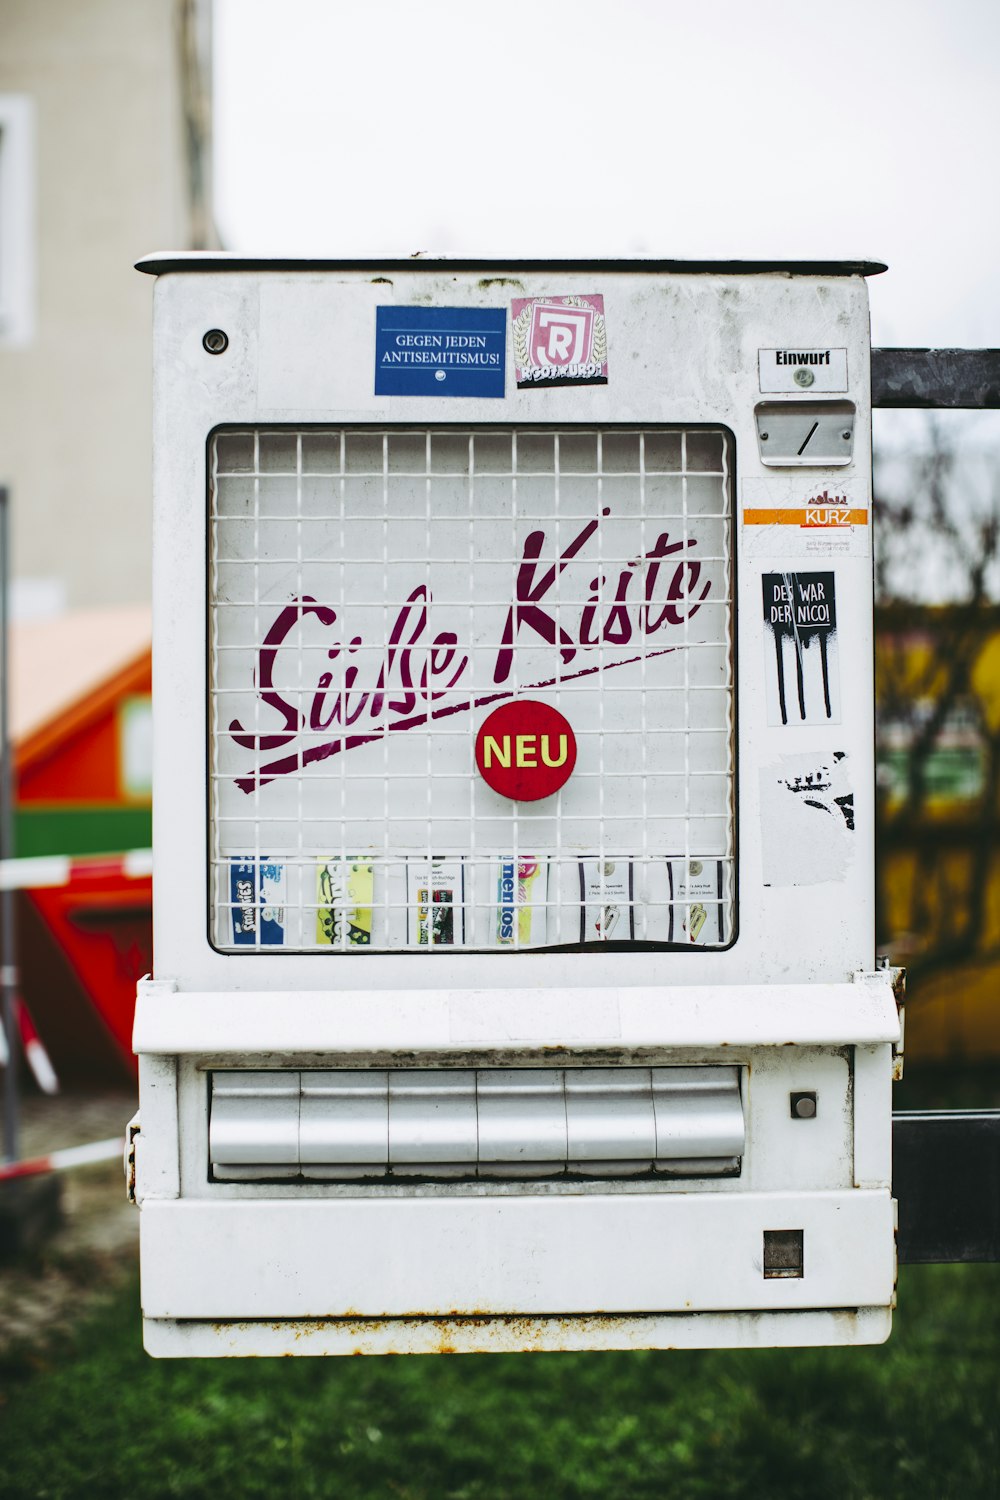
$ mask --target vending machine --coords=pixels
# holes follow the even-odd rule
[[[155,276],[154,975],[140,983],[135,1028],[141,1111],[131,1130],[146,1346],[155,1356],[865,1343],[888,1336],[895,1276],[889,1097],[901,1054],[899,972],[875,967],[870,373],[866,264],[247,260],[202,254],[149,257],[139,268]]]

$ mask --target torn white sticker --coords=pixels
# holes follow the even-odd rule
[[[855,841],[854,797],[846,752],[787,755],[760,770],[762,876],[765,887],[805,886],[844,881],[854,853]]]

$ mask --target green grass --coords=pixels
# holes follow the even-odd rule
[[[994,1267],[904,1267],[895,1333],[886,1347],[845,1350],[152,1362],[141,1352],[135,1284],[130,1284],[44,1363],[26,1358],[7,1368],[0,1420],[0,1495],[155,1500],[159,1497],[400,1497],[404,1500],[511,1500],[515,1497],[671,1497],[764,1497],[995,1500],[1000,1491],[1000,1410],[997,1354],[1000,1342],[1000,1270]]]

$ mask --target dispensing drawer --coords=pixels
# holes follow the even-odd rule
[[[209,1147],[211,1175],[216,1180],[452,1178],[607,1177],[656,1173],[678,1176],[724,1175],[738,1173],[746,1139],[738,1067],[695,1066],[662,1068],[310,1070],[216,1071],[211,1075]]]

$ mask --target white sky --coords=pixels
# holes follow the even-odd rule
[[[397,256],[419,251],[492,257],[651,255],[672,258],[872,258],[889,262],[890,272],[870,283],[875,344],[1000,345],[1000,0],[666,0],[353,0],[215,0],[216,213],[227,248],[248,252]]]

